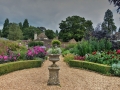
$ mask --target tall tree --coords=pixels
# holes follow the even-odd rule
[[[20,28],[18,24],[14,23],[10,23],[9,28],[9,32],[8,39],[13,40],[18,40],[23,38],[23,34],[21,29]]]
[[[24,29],[23,32],[24,40],[33,39],[34,39],[34,33],[37,33],[38,36],[41,32],[39,29],[33,26],[31,26],[29,27]]]
[[[115,8],[117,5],[118,9],[117,7],[117,12],[119,12],[120,14],[120,0],[108,0],[109,2],[114,4]]]
[[[2,33],[2,37],[3,37],[7,38],[8,36],[9,30],[8,32],[9,23],[9,19],[7,18],[4,23]]]
[[[59,34],[57,29],[55,33],[57,37]]]
[[[30,27],[29,26],[28,20],[26,18],[23,23],[23,29],[26,28]]]
[[[102,30],[106,30],[109,34],[113,34],[114,31],[116,31],[116,27],[114,22],[113,15],[112,11],[108,9],[105,13],[104,20],[102,24]]]
[[[56,36],[54,32],[52,32],[54,31],[49,29],[45,31],[45,35],[50,39],[52,39]]]
[[[61,29],[59,33],[59,39],[63,39],[62,40],[67,42],[68,41],[73,38],[77,41],[80,41],[83,37],[86,31],[89,30],[93,30],[91,29],[92,27],[92,22],[89,20],[85,20],[85,18],[84,17],[76,16],[72,16],[70,17],[71,16],[67,17],[65,21],[62,20],[60,24],[59,25],[60,30]]]
[[[22,26],[22,24],[20,21],[19,26],[22,31],[23,24]]]

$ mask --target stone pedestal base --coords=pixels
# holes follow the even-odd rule
[[[47,84],[50,85],[60,85],[59,78],[59,72],[60,68],[58,66],[54,67],[49,66],[48,68],[49,72],[49,79]]]

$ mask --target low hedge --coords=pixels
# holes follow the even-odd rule
[[[69,65],[72,67],[74,67],[83,68],[91,70],[102,73],[103,74],[110,74],[111,70],[111,66],[100,64],[86,61],[70,60],[72,61],[69,61]]]
[[[7,74],[7,73],[15,71],[24,69],[37,67],[41,67],[42,61],[40,60],[25,60],[27,61],[22,61],[10,62],[8,63],[0,64],[0,75]]]

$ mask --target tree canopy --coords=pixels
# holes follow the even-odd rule
[[[113,31],[116,31],[116,27],[114,22],[113,15],[112,11],[108,9],[105,13],[104,20],[102,24],[102,30],[106,30],[109,34],[113,34]]]
[[[56,38],[55,37],[56,35],[54,34],[56,33],[52,32],[54,31],[49,29],[45,31],[45,35],[50,39]]]
[[[4,23],[2,33],[2,37],[8,38],[6,37],[8,37],[9,29],[8,31],[9,24],[9,20],[10,19],[6,18]]]
[[[93,30],[92,23],[90,20],[85,20],[85,18],[84,17],[76,16],[69,16],[69,18],[68,16],[64,22],[63,19],[59,25],[60,30],[61,29],[59,33],[59,39],[63,39],[61,40],[68,42],[66,41],[70,41],[69,40],[74,38],[76,41],[80,41],[84,36],[85,32],[88,30]]]
[[[9,28],[9,30],[8,39],[13,40],[18,40],[23,38],[23,34],[21,29],[20,28],[18,24],[14,23],[10,23]]]

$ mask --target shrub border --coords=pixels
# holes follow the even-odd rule
[[[43,62],[40,60],[27,60],[23,61],[20,61],[12,62],[1,64],[0,65],[0,75],[6,74],[14,71],[25,69],[37,67],[41,67],[41,66]]]
[[[70,68],[71,67],[75,67],[82,68],[95,71],[103,74],[110,74],[111,72],[111,66],[100,64],[86,61],[70,60],[69,63]]]

